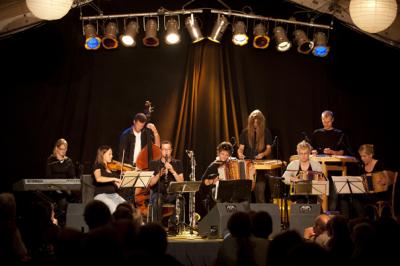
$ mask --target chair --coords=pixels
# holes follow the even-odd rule
[[[395,216],[395,193],[396,188],[398,185],[396,186],[398,172],[395,172],[387,170],[385,171],[386,173],[388,178],[387,183],[389,191],[389,195],[390,195],[388,199],[384,201],[377,201],[376,203],[377,213],[378,211],[378,216],[381,217],[383,208],[385,207],[389,208],[393,216]]]

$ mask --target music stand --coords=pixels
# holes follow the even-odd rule
[[[153,176],[154,171],[126,171],[122,179],[121,186],[119,186],[123,188],[127,187],[142,188],[147,188],[148,185],[152,176]]]
[[[366,193],[365,187],[363,182],[363,178],[360,176],[332,176],[333,183],[334,183],[337,194],[362,194]]]
[[[364,187],[363,177],[359,176],[332,176],[332,180],[334,184],[337,194],[348,194],[350,203],[349,210],[349,217],[352,217],[353,199],[353,194],[365,194],[366,192],[365,185]]]
[[[185,225],[186,227],[187,225],[185,222],[185,198],[181,195],[184,193],[194,193],[198,191],[200,187],[201,183],[201,181],[187,181],[179,182],[171,181],[167,189],[167,193],[172,194],[174,193],[179,194],[177,195],[175,209],[176,207],[177,224],[178,232],[182,234],[185,229]],[[178,213],[178,206],[181,206],[183,211],[183,219],[180,219],[180,210]],[[190,231],[192,235],[192,233],[194,229],[192,227]],[[180,201],[182,198],[182,205],[180,205]]]
[[[222,203],[227,202],[241,202],[245,201],[250,202],[251,200],[251,194],[252,180],[220,180],[218,184],[218,189],[216,199],[217,201]]]

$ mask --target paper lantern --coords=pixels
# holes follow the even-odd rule
[[[351,18],[356,26],[362,30],[371,33],[375,33],[380,32],[388,28],[392,24],[396,17],[397,11],[397,4],[396,0],[351,0],[349,8]]]
[[[31,13],[38,18],[46,20],[54,20],[59,19],[66,15],[71,8],[72,4],[73,4],[73,0],[26,0],[27,6]]]

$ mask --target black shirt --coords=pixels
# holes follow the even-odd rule
[[[74,165],[71,159],[67,157],[64,158],[64,160],[58,160],[56,156],[52,155],[50,155],[47,160],[46,171],[46,178],[49,179],[69,179],[74,178],[76,177]]]
[[[171,172],[169,171],[167,175],[162,175],[157,183],[152,187],[152,191],[154,192],[158,192],[160,186],[160,191],[163,195],[167,194],[167,189],[171,181],[176,181],[175,178]],[[155,160],[157,161],[151,161],[149,167],[150,171],[154,171],[154,175],[155,175],[160,172],[163,167],[164,167],[164,163],[160,160]],[[180,160],[172,159],[170,163],[175,171],[178,175],[182,173],[183,173],[183,168],[182,164]]]
[[[133,132],[133,126],[130,127],[124,130],[120,137],[119,148],[119,160],[122,161],[122,156],[124,152],[124,155],[123,162],[126,163],[134,165],[133,164],[134,154],[136,137],[134,133]],[[144,127],[141,132],[141,149],[143,149],[147,143],[147,135],[149,134],[151,138],[152,143],[154,143],[154,136],[152,130],[146,127]]]
[[[94,195],[106,193],[104,194],[110,194],[115,193],[117,192],[117,188],[114,182],[107,182],[103,183],[101,182],[97,182],[96,179],[93,173],[93,180],[95,187],[95,191]],[[119,175],[115,172],[108,172],[105,167],[104,164],[95,164],[93,170],[94,168],[93,172],[98,169],[100,169],[101,176],[106,177],[115,178]]]
[[[240,135],[240,144],[243,145],[244,145],[244,153],[243,153],[247,160],[248,159],[255,159],[255,158],[260,152],[264,152],[266,150],[266,146],[268,145],[272,145],[272,136],[270,131],[267,127],[265,130],[264,135],[265,142],[265,146],[262,151],[257,151],[255,147],[253,148],[251,148],[248,140],[248,129],[246,128],[244,129],[243,129]]]
[[[346,147],[348,147],[347,142],[347,138],[343,132],[341,130],[337,129],[326,130],[323,128],[314,131],[312,135],[311,142],[312,147],[320,154],[321,154],[325,153],[322,151],[326,148],[329,148],[336,151],[344,150],[345,153],[348,153]]]

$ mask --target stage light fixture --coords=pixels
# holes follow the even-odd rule
[[[89,23],[84,26],[85,42],[85,43],[84,47],[88,50],[96,50],[100,47],[101,43],[101,39],[98,37],[97,33],[97,29],[91,24]]]
[[[313,55],[320,57],[325,57],[329,53],[329,49],[330,49],[327,45],[327,37],[325,33],[323,32],[316,32],[314,35],[314,41],[315,45],[313,51],[312,50]]]
[[[253,42],[253,47],[259,49],[264,49],[268,47],[269,45],[270,39],[268,35],[266,33],[266,28],[264,24],[263,23],[259,23],[254,27],[253,32],[254,37]]]
[[[124,34],[122,34],[120,35],[120,39],[122,43],[125,47],[132,47],[136,46],[137,43],[135,38],[139,31],[139,26],[137,21],[129,21],[125,28]]]
[[[158,26],[158,22],[154,19],[148,19],[145,23],[145,36],[143,39],[143,43],[145,46],[154,47],[158,46],[159,44],[159,40],[157,36]],[[145,20],[145,18],[142,19]]]
[[[106,26],[102,40],[102,44],[105,49],[114,49],[118,47],[118,41],[117,37],[118,31],[118,27],[116,23],[114,22],[109,22]]]
[[[192,40],[192,43],[196,43],[199,42],[204,39],[204,38],[199,27],[197,20],[192,13],[191,15],[186,18],[185,21],[185,25],[188,32]]]
[[[246,33],[246,27],[245,23],[241,21],[238,21],[234,23],[233,28],[233,32],[232,41],[235,45],[242,46],[246,45],[248,42],[248,37]]]
[[[210,40],[219,44],[225,31],[229,23],[227,19],[222,15],[218,15],[218,17],[216,23],[215,23],[210,36],[207,38]]]
[[[175,19],[171,18],[166,22],[165,27],[166,33],[165,37],[165,41],[168,45],[172,45],[176,44],[180,42],[179,27],[178,21]]]
[[[309,40],[309,39],[304,31],[300,29],[298,29],[293,32],[294,38],[297,44],[297,51],[300,53],[304,54],[308,54],[312,51],[314,46],[314,42]]]
[[[291,43],[288,39],[286,33],[286,32],[283,27],[279,26],[278,26],[273,29],[274,34],[274,38],[276,42],[277,46],[276,46],[278,51],[283,52],[288,51],[291,47],[292,44]]]

